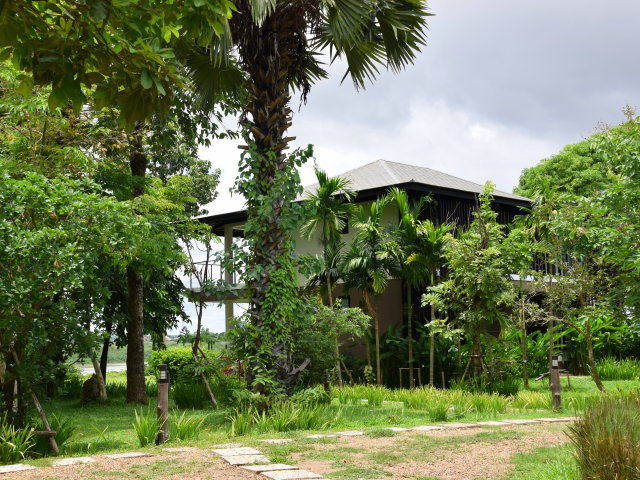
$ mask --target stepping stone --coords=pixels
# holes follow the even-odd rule
[[[571,419],[555,417],[551,418],[537,418],[536,420],[540,422],[552,423],[559,422],[563,422],[572,421]]]
[[[487,426],[501,426],[508,425],[508,423],[503,421],[483,421],[477,423],[478,425]]]
[[[292,442],[292,439],[260,439],[259,441],[266,443],[275,444],[283,444]]]
[[[225,443],[221,444],[216,444],[211,446],[211,448],[217,449],[228,448],[235,448],[240,447],[243,445],[240,443]]]
[[[231,465],[235,465],[240,466],[244,465],[257,464],[261,463],[266,464],[270,462],[264,455],[260,454],[249,454],[247,455],[223,456],[222,455],[222,459]]]
[[[286,470],[284,471],[278,471],[264,472],[261,474],[273,480],[288,480],[311,479],[317,479],[324,478],[320,475],[306,470]]]
[[[505,423],[519,425],[538,423],[539,423],[539,420],[529,419],[516,419],[512,420],[504,420]]]
[[[355,430],[353,430],[349,431],[337,432],[337,435],[344,436],[363,436],[364,434],[364,432]],[[312,477],[308,477],[306,478],[310,478]]]
[[[254,448],[248,447],[237,447],[235,448],[213,449],[214,453],[224,457],[228,457],[242,455],[260,455],[261,453],[260,451]]]
[[[131,458],[146,457],[153,456],[149,453],[137,452],[127,452],[125,453],[115,454],[105,455],[105,457],[112,459],[126,459]]]
[[[471,423],[457,423],[453,422],[455,423],[439,424],[442,428],[449,429],[460,429],[477,427],[478,425],[479,424]]]
[[[163,448],[163,451],[171,453],[183,453],[196,451],[199,449],[195,447],[166,447],[168,448]]]
[[[0,474],[4,474],[35,469],[36,467],[30,465],[20,464],[13,464],[9,465],[0,465]]]
[[[327,434],[311,434],[313,435],[308,435],[302,438],[313,439],[332,438],[337,438],[338,436],[339,435]]]
[[[395,432],[403,432],[411,430],[412,429],[400,427],[389,427],[385,429],[388,430]]]
[[[418,426],[413,428],[412,430],[419,431],[429,431],[442,430],[445,428],[441,426],[434,426],[430,425],[428,426]]]
[[[268,472],[275,471],[294,470],[298,470],[298,468],[294,466],[283,464],[267,464],[265,465],[257,465],[243,466],[240,468],[250,471],[258,473]]]
[[[71,458],[66,458],[58,460],[53,463],[53,466],[68,466],[81,464],[85,464],[95,462],[95,459],[88,457],[73,457]]]

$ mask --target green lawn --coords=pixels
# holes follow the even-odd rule
[[[384,431],[382,427],[397,426],[407,427],[437,423],[432,421],[424,410],[407,408],[398,400],[398,391],[387,391],[385,400],[379,407],[370,407],[364,400],[357,404],[340,405],[335,397],[329,408],[333,411],[334,418],[329,428],[314,431],[256,432],[233,438],[229,437],[229,423],[226,417],[234,412],[229,408],[188,411],[188,415],[206,416],[206,421],[198,439],[185,442],[189,445],[206,447],[212,444],[234,441],[257,446],[277,462],[291,461],[296,452],[304,452],[311,445],[334,442],[330,439],[313,441],[301,438],[311,433],[321,433],[351,429],[364,430],[369,438],[393,436],[392,432]],[[146,407],[136,407],[125,403],[122,398],[114,398],[104,405],[82,405],[76,400],[51,400],[44,405],[48,413],[72,420],[76,427],[76,431],[63,453],[70,455],[92,454],[99,452],[139,449],[133,425],[135,409],[146,411]],[[570,389],[563,378],[563,410],[558,412],[542,408],[533,402],[532,408],[513,408],[514,401],[504,412],[481,412],[469,411],[451,420],[461,422],[471,422],[490,419],[527,418],[575,415],[574,407],[584,405],[588,398],[599,395],[589,377],[572,377]],[[569,447],[536,450],[530,454],[515,458],[516,468],[505,480],[554,480],[577,479]],[[605,385],[609,391],[640,389],[640,381],[606,381]],[[373,452],[369,453],[383,463],[403,462],[401,452]],[[532,385],[532,391],[521,394],[543,399],[548,397],[547,385],[539,382]],[[296,439],[296,443],[281,445],[269,445],[259,442],[259,438],[272,438],[283,437]],[[488,433],[475,439],[487,442],[505,437],[500,431],[488,429]],[[336,478],[375,478],[357,468]],[[109,373],[108,383],[122,383],[126,381],[125,373]],[[322,452],[317,455],[338,455],[336,462],[349,456],[349,449],[332,453]],[[172,408],[172,417],[179,416],[184,411]],[[156,398],[150,397],[150,408],[155,408]],[[440,440],[433,445],[447,446],[446,440]],[[30,461],[36,463],[50,463],[49,459]],[[460,437],[457,441],[472,441]],[[451,441],[449,447],[454,448],[455,441]]]

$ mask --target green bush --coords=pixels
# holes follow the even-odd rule
[[[165,363],[168,367],[170,376],[170,380],[172,384],[180,383],[184,381],[191,381],[195,376],[199,375],[198,371],[198,362],[194,359],[190,348],[177,348],[168,350],[159,350],[153,351],[149,360],[148,364],[151,374],[158,376],[158,366]]]
[[[153,409],[149,408],[145,414],[141,412],[135,411],[135,420],[133,424],[134,429],[141,447],[144,447],[155,442],[155,440],[161,428],[161,422],[156,413]]]
[[[177,411],[174,411],[173,416],[173,420],[170,425],[170,438],[179,442],[197,438],[202,429],[207,416],[202,416],[194,415],[186,416],[186,412],[183,412],[179,417]]]
[[[80,398],[83,384],[85,380],[85,378],[80,370],[76,366],[69,365],[66,368],[62,389],[60,393],[63,398]]]
[[[59,416],[54,413],[50,416],[49,421],[51,429],[56,431],[55,439],[60,451],[63,452],[71,441],[71,439],[77,430],[77,427],[71,419],[67,418],[61,420]],[[36,436],[33,450],[37,455],[44,456],[52,455],[53,453],[49,439],[45,436]],[[36,428],[38,430],[46,430],[40,419],[39,419]]]
[[[319,385],[314,387],[301,390],[291,396],[290,401],[297,405],[310,405],[329,404],[332,399],[322,386]]]
[[[236,375],[227,375],[223,374],[211,379],[210,384],[212,392],[219,404],[233,406],[237,406],[237,393],[247,391],[246,381]]]
[[[628,358],[619,360],[611,357],[607,357],[598,361],[596,365],[599,376],[603,380],[636,380],[640,379],[640,361]]]
[[[181,409],[202,409],[212,404],[205,386],[195,378],[191,383],[181,382],[172,384],[171,389],[171,397],[175,403],[176,406]]]
[[[583,480],[636,480],[640,478],[640,397],[638,392],[634,395],[615,397],[605,396],[587,406],[583,417],[569,427],[571,440],[576,448],[575,454]]]
[[[22,428],[16,428],[7,421],[7,414],[5,413],[0,419],[0,464],[11,464],[23,460],[31,451],[35,445],[34,434],[34,429],[29,426]]]

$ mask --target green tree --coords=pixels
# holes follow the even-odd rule
[[[382,226],[382,215],[389,202],[389,197],[382,197],[371,203],[370,207],[366,210],[361,204],[356,211],[357,220],[354,224],[356,232],[352,245],[345,257],[345,288],[358,288],[362,291],[366,312],[374,322],[375,342],[376,380],[378,384],[382,384],[380,349],[380,340],[379,321],[377,313],[377,298],[384,290],[393,273],[394,261],[397,255],[397,246],[394,242],[390,242],[388,231]]]
[[[331,62],[345,58],[348,68],[346,76],[350,76],[359,89],[377,76],[381,67],[399,71],[413,62],[418,51],[424,45],[427,13],[423,0],[376,0],[365,2],[354,0],[312,0],[279,2],[275,0],[242,0],[234,3],[236,9],[226,29],[208,45],[200,44],[193,49],[185,49],[184,60],[188,67],[197,92],[202,93],[202,105],[212,105],[222,92],[244,86],[246,97],[241,123],[247,130],[247,141],[258,158],[242,169],[242,175],[255,185],[247,199],[247,216],[266,224],[256,232],[256,241],[252,243],[253,258],[261,273],[248,284],[250,292],[250,313],[256,325],[290,321],[285,318],[275,319],[267,307],[267,292],[283,265],[279,260],[290,243],[290,233],[285,229],[288,225],[280,220],[286,195],[276,190],[290,183],[277,180],[283,172],[291,172],[291,157],[284,153],[292,138],[285,135],[292,122],[291,95],[298,91],[304,102],[314,83],[326,77],[328,73],[320,59],[327,54]],[[269,209],[269,215],[261,215],[265,209]]]
[[[445,254],[449,271],[447,280],[435,286],[429,288],[425,300],[444,309],[453,309],[461,321],[465,334],[472,342],[472,361],[474,374],[479,377],[483,371],[481,339],[497,321],[503,326],[507,319],[505,311],[512,304],[514,292],[510,277],[513,267],[512,262],[505,250],[504,243],[506,235],[503,227],[497,221],[497,214],[491,207],[494,185],[487,181],[480,197],[480,206],[474,213],[474,218],[468,230],[459,234],[457,238],[450,235]]]

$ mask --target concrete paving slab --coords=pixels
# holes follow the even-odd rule
[[[487,426],[501,426],[508,425],[508,423],[503,421],[482,421],[477,423],[478,425]]]
[[[330,434],[311,434],[313,435],[309,435],[302,437],[304,438],[313,439],[332,438],[336,438],[340,435]]]
[[[254,448],[250,447],[233,447],[235,448],[230,448],[214,449],[213,452],[221,456],[227,456],[248,455],[260,455],[261,453],[260,451]]]
[[[164,452],[175,453],[182,453],[191,452],[199,450],[197,447],[167,447],[162,449]]]
[[[95,462],[95,459],[91,457],[72,457],[70,458],[66,458],[55,461],[52,465],[55,466],[69,466],[74,465],[85,464]]]
[[[224,444],[219,444],[211,445],[211,448],[217,449],[228,448],[233,448],[242,447],[242,444],[240,443],[222,443]]]
[[[291,465],[281,464],[266,464],[264,465],[253,465],[243,466],[240,468],[250,471],[258,473],[274,471],[295,470],[299,468]]]
[[[540,422],[551,423],[561,422],[565,422],[574,421],[573,417],[572,416],[569,420],[567,417],[562,418],[556,417],[550,417],[546,418],[537,418],[536,420]]]
[[[471,428],[476,427],[479,425],[475,423],[459,423],[451,422],[453,423],[440,424],[438,425],[446,429],[456,429]]]
[[[531,419],[513,419],[511,420],[504,420],[505,423],[519,425],[532,424],[537,423],[541,423],[537,420]]]
[[[250,454],[248,455],[222,456],[222,459],[231,465],[242,466],[242,465],[259,464],[268,464],[269,460],[264,455],[260,454]]]
[[[337,435],[342,436],[360,436],[364,435],[364,432],[355,430],[349,430],[351,431],[347,431],[337,432]]]
[[[292,439],[288,439],[282,438],[284,439],[261,439],[258,441],[271,444],[283,444],[292,442]]]
[[[20,464],[11,464],[9,465],[0,465],[0,474],[5,474],[18,472],[22,471],[31,470],[35,469],[36,467],[30,465]]]
[[[410,428],[398,427],[387,427],[386,430],[389,430],[395,432],[403,432],[411,430]]]
[[[437,426],[429,425],[427,426],[419,426],[412,428],[412,430],[419,431],[429,431],[442,430],[445,428],[441,426]]]
[[[142,457],[146,457],[153,456],[149,453],[137,452],[127,452],[125,453],[116,454],[104,455],[104,456],[111,459],[125,459]]]
[[[280,471],[264,472],[261,474],[273,480],[292,480],[313,479],[317,479],[324,478],[320,475],[306,470],[287,470],[285,471]]]

